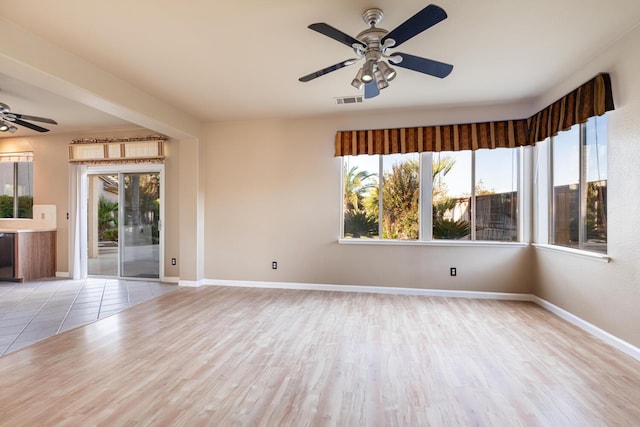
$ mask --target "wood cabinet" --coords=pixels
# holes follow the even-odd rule
[[[13,272],[12,277],[3,277],[0,280],[8,280],[19,281],[41,279],[39,278],[55,277],[56,259],[56,231],[17,231],[9,233],[3,233],[7,235],[13,234]],[[3,247],[2,250],[5,251],[10,248]]]

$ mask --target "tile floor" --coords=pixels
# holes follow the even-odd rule
[[[156,281],[136,281],[107,278],[89,278],[85,280],[61,280],[57,279],[19,283],[0,282],[0,356],[12,352],[59,333],[107,317],[132,306],[171,291],[178,289],[177,285],[163,284]]]

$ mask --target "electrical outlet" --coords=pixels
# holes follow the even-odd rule
[[[175,266],[177,263],[177,262],[176,258],[171,258],[171,265]]]
[[[457,271],[456,267],[451,267],[450,270],[450,276],[455,276],[457,275]]]
[[[272,264],[272,269],[274,269],[274,270],[278,268],[277,261],[273,261]]]

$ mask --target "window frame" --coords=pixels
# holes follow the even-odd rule
[[[382,238],[383,187],[384,183],[383,170],[384,155],[378,155],[378,192],[379,196],[378,205],[378,237],[370,239],[344,237],[344,227],[345,217],[344,202],[345,156],[340,157],[341,162],[340,197],[340,214],[339,243],[352,244],[418,245],[449,246],[528,246],[525,237],[527,237],[525,221],[529,219],[524,216],[526,200],[525,179],[525,147],[512,147],[511,150],[517,150],[516,160],[517,216],[517,240],[513,241],[487,240],[476,240],[476,150],[471,151],[471,159],[470,230],[469,239],[464,240],[452,239],[433,239],[433,204],[432,195],[433,187],[432,176],[433,152],[418,153],[420,169],[419,228],[419,236],[417,240],[408,240]]]
[[[585,196],[588,184],[586,159],[587,135],[587,121],[573,125],[579,127],[578,156],[578,173],[579,177],[578,188],[578,246],[574,247],[555,243],[556,221],[555,215],[556,211],[554,192],[554,159],[553,152],[555,136],[548,138],[543,149],[547,153],[542,153],[546,158],[547,170],[546,201],[547,205],[546,230],[546,242],[537,246],[548,246],[554,250],[571,252],[588,257],[592,257],[608,261],[609,241],[608,227],[606,233],[606,252],[595,251],[588,243],[585,235],[587,215],[587,200]],[[606,114],[589,118],[596,120],[607,120]],[[607,137],[606,161],[608,164],[608,134]],[[608,194],[607,196],[607,208],[608,206]],[[607,186],[609,181],[607,176]]]

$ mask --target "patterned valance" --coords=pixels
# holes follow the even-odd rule
[[[590,117],[603,114],[614,109],[613,99],[609,75],[602,73],[528,119],[523,119],[477,123],[369,130],[338,131],[335,140],[335,156],[354,155],[394,154],[399,153],[452,151],[500,148],[511,148],[521,146],[532,145],[574,125],[585,121]]]
[[[597,76],[555,102],[528,119],[529,137],[529,144],[532,145],[547,138],[555,135],[559,132],[570,128],[577,123],[583,123],[591,117],[603,115],[607,111],[614,110],[614,105],[609,74],[602,73]]]
[[[508,121],[419,127],[360,131],[339,132],[336,136],[336,156],[368,154],[389,154],[419,152],[430,152],[472,150],[487,148],[510,147],[528,145],[527,120],[510,120]]]
[[[128,163],[162,163],[164,160],[164,144],[166,137],[159,135],[151,135],[153,136],[120,138],[90,139],[81,139],[73,140],[69,147],[69,162],[77,164],[92,164],[113,163],[117,164]]]

